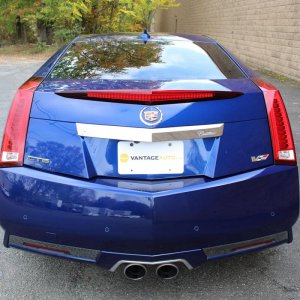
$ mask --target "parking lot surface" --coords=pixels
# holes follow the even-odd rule
[[[176,279],[169,281],[163,281],[155,277],[153,269],[143,281],[135,282],[125,279],[120,269],[117,273],[111,273],[93,265],[63,260],[45,256],[41,256],[13,249],[5,249],[2,244],[4,230],[0,229],[0,299],[121,299],[214,299],[300,299],[300,221],[294,226],[294,243],[256,253],[245,255],[204,264],[199,268],[190,272],[186,270],[181,270],[180,274]],[[40,61],[20,62],[11,60],[7,61],[1,60],[0,65],[0,138],[2,135],[8,110],[17,87],[29,77],[41,65]],[[284,84],[273,79],[267,78],[280,89],[285,100],[292,125],[299,160],[300,150],[300,85]]]

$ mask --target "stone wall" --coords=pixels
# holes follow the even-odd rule
[[[175,8],[158,13],[154,25],[155,31],[161,32],[180,33],[189,33],[209,36],[215,39],[236,55],[248,65],[257,69],[267,69],[300,81],[300,0],[183,0],[178,0],[181,4],[180,8]]]

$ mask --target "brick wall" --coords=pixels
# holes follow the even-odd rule
[[[161,11],[157,16],[155,20],[154,27],[155,31],[164,32],[190,33],[194,34],[207,35],[217,40],[248,65],[258,69],[267,69],[287,76],[300,81],[300,0],[178,0],[182,5],[178,8],[174,8],[167,11]]]

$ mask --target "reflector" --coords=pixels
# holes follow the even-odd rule
[[[41,250],[45,250],[52,251],[60,253],[67,254],[69,255],[71,253],[67,250],[61,249],[56,248],[43,245],[33,244],[35,243],[24,242],[23,245],[27,247],[41,249]]]
[[[251,243],[241,246],[237,247],[232,249],[232,252],[241,250],[254,247],[259,246],[263,246],[261,245],[268,244],[274,242],[274,240],[270,239],[268,240],[267,240]]]

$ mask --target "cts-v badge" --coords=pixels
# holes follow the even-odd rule
[[[162,120],[163,115],[161,110],[157,107],[145,107],[140,113],[140,120],[145,124],[149,126],[153,126],[159,124]]]
[[[254,162],[258,162],[266,160],[269,156],[269,154],[263,154],[265,155],[253,156],[251,157],[251,161]]]
[[[50,159],[38,157],[32,156],[28,156],[27,159],[31,161],[39,162],[40,163],[49,164],[51,162]]]

